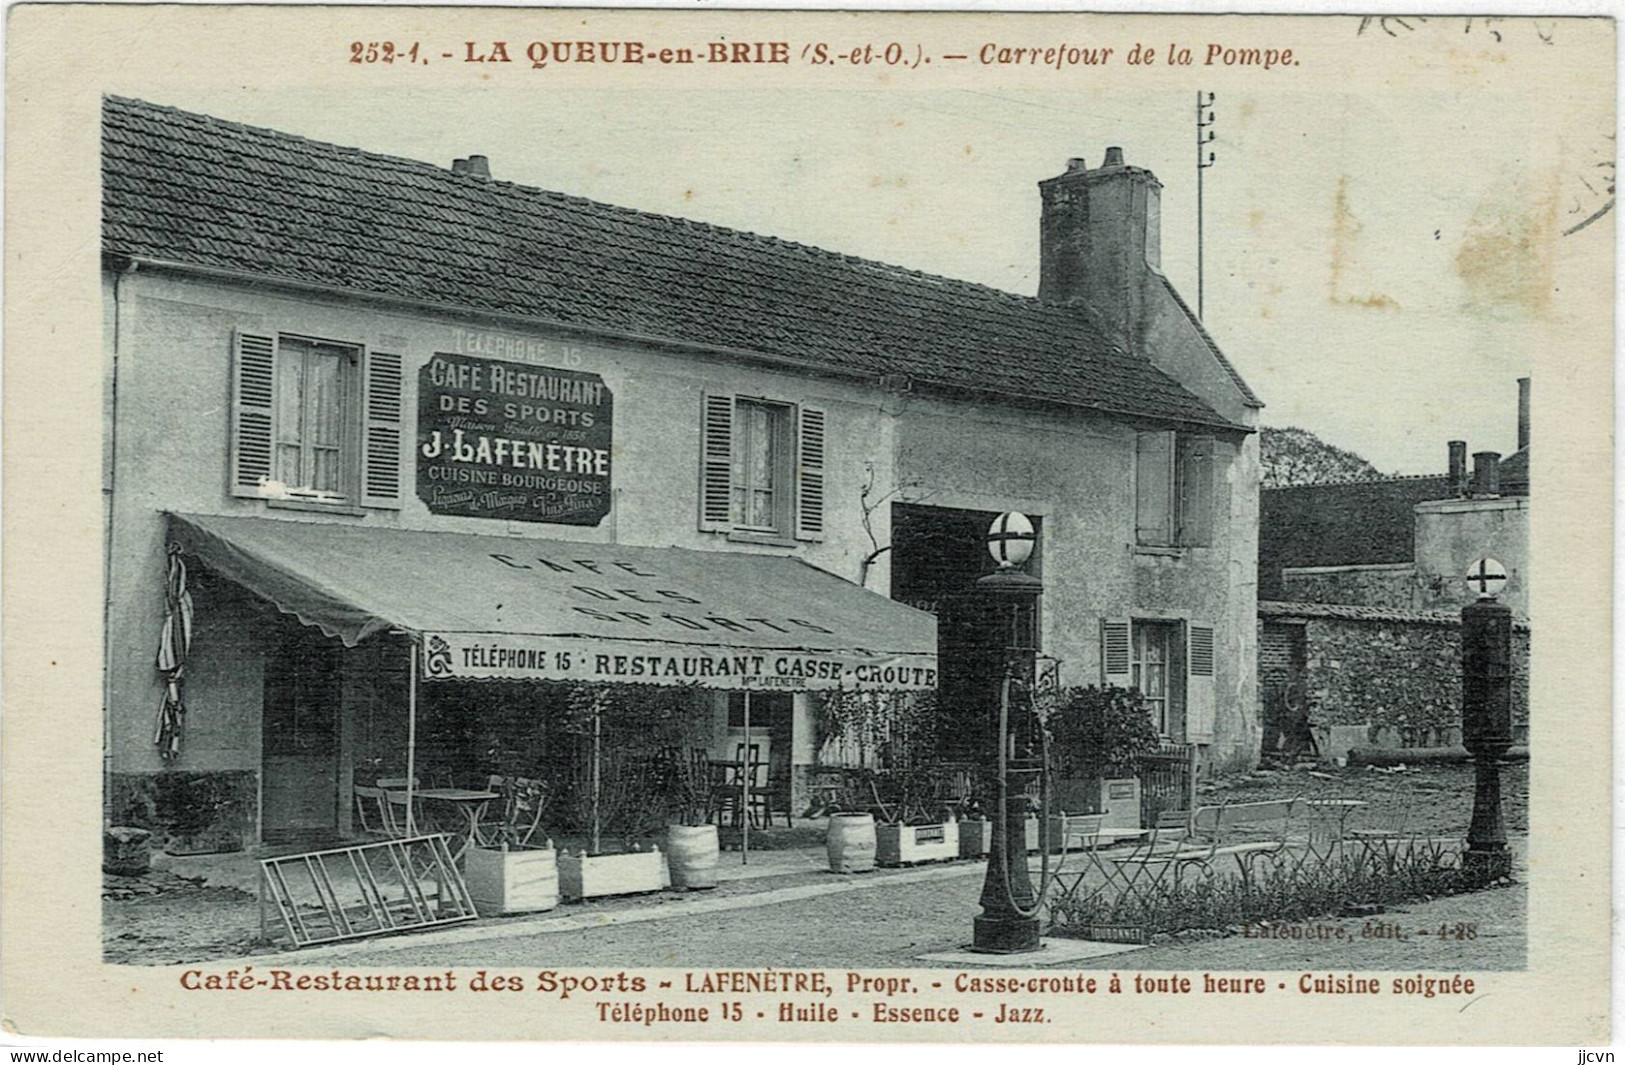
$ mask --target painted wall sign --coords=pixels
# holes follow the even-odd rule
[[[611,500],[612,395],[599,375],[456,354],[436,354],[419,370],[416,492],[432,513],[556,524],[597,525],[607,514]]]

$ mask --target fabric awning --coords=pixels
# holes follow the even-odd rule
[[[426,679],[504,679],[612,681],[734,689],[926,691],[936,686],[936,623],[931,615],[880,596],[798,560],[774,556],[391,529],[360,525],[254,518],[170,514],[171,538],[204,565],[350,646],[381,630],[402,629],[419,637]]]

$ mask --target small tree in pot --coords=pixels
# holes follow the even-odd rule
[[[1107,814],[1107,827],[1139,827],[1138,758],[1159,748],[1161,740],[1138,690],[1091,686],[1065,689],[1054,695],[1045,722],[1050,731],[1053,764],[1059,781],[1057,806],[1069,813],[1097,812]],[[1090,809],[1070,809],[1081,802]]]

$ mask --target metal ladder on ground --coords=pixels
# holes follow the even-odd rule
[[[294,946],[299,947],[444,926],[475,920],[478,914],[450,851],[446,835],[437,834],[387,840],[262,859],[259,891],[261,938],[271,939],[268,903],[280,918],[280,927]]]

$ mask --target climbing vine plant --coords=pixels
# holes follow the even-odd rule
[[[937,753],[939,725],[935,692],[901,693],[841,690],[815,694],[820,764],[896,768],[929,760]]]

